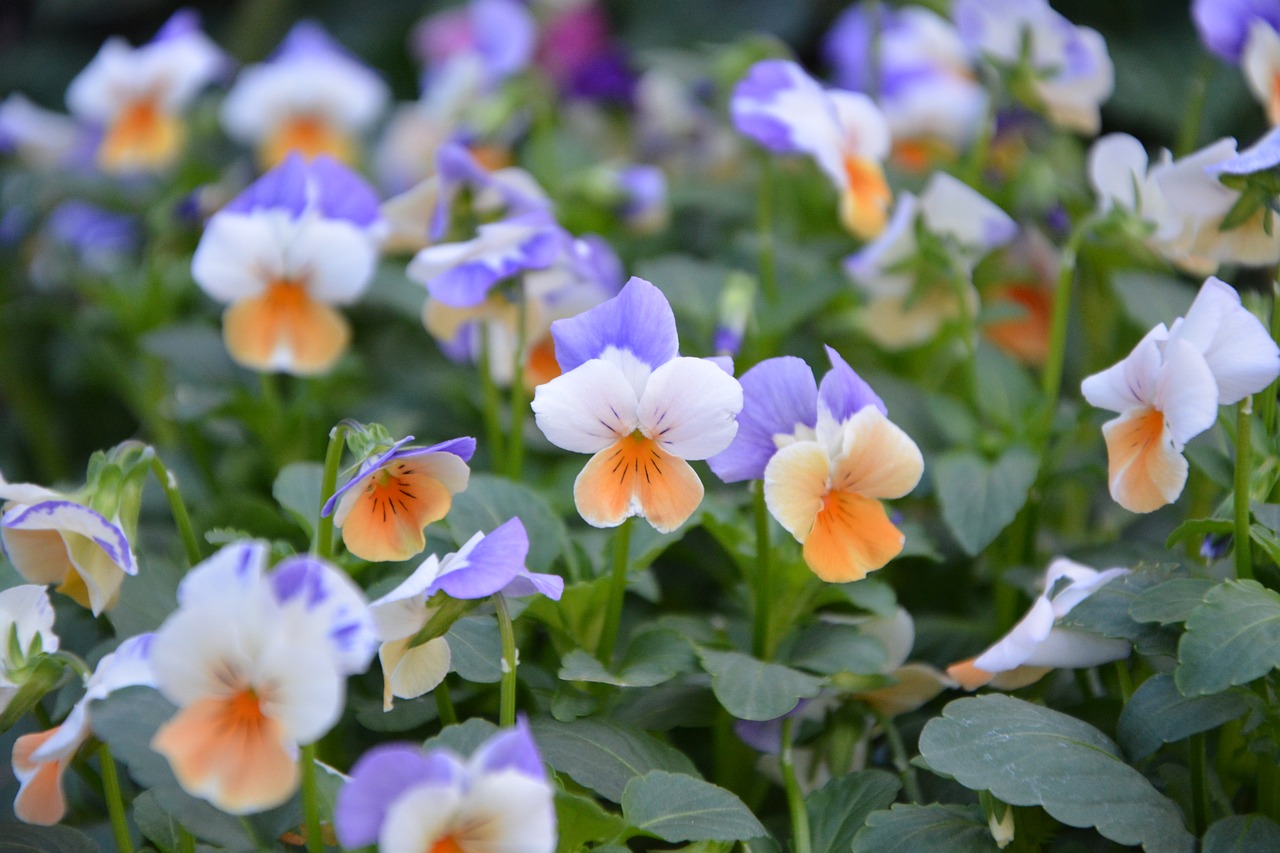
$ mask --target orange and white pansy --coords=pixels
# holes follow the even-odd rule
[[[323,154],[350,164],[358,158],[358,138],[380,118],[389,100],[389,89],[376,72],[344,50],[320,25],[310,20],[295,24],[270,60],[243,68],[222,105],[221,123],[231,138],[255,147],[263,169],[279,165],[292,152],[310,160]]]
[[[194,254],[191,273],[199,286],[213,299],[230,304],[223,314],[223,338],[234,361],[257,371],[312,375],[326,372],[346,349],[351,335],[348,322],[334,306],[354,302],[367,287],[375,269],[382,226],[376,194],[358,175],[326,156],[308,162],[294,155],[254,183],[211,218]]]
[[[1250,90],[1255,97],[1264,107],[1268,120],[1272,126],[1280,125],[1280,35],[1269,22],[1261,18],[1254,18],[1250,25],[1241,60],[1241,67]]]
[[[811,156],[840,192],[840,219],[849,232],[864,239],[877,236],[887,224],[892,195],[883,173],[882,163],[890,150],[890,131],[884,115],[872,100],[864,94],[837,90],[826,90],[793,61],[765,60],[755,63],[734,89],[731,106],[734,123],[738,130],[775,153],[803,153]]]
[[[344,545],[355,556],[375,562],[404,560],[420,553],[426,546],[425,527],[444,518],[451,506],[453,495],[466,489],[470,474],[468,465],[476,446],[475,438],[462,437],[427,447],[404,447],[414,436],[408,436],[376,455],[362,461],[358,470],[323,506],[322,515],[333,514],[335,526],[341,528]]]
[[[186,131],[180,114],[203,88],[223,73],[228,63],[225,54],[200,30],[198,15],[189,9],[176,12],[149,43],[135,49],[116,36],[107,40],[93,59],[70,83],[66,97],[70,112],[82,122],[102,129],[102,138],[97,150],[97,163],[105,172],[122,173],[156,171],[171,165],[182,151]]]
[[[178,608],[158,630],[150,653],[156,687],[179,709],[154,735],[150,746],[167,759],[181,787],[233,815],[267,810],[287,800],[299,786],[298,746],[317,740],[337,722],[345,705],[345,676],[366,670],[378,645],[364,596],[344,573],[315,557],[292,556],[266,575],[267,542],[245,541],[229,545],[188,573],[178,590]]]
[[[555,322],[551,328],[561,375],[537,388],[532,405],[537,424],[551,443],[569,451],[594,454],[575,480],[574,497],[578,512],[595,527],[615,527],[631,516],[643,516],[658,532],[671,532],[691,516],[701,502],[704,487],[687,460],[707,459],[728,447],[737,430],[736,417],[744,401],[739,383],[713,360],[679,357],[675,317],[664,295],[649,282],[633,276],[617,296],[576,317]]]
[[[1111,497],[1132,512],[1150,512],[1175,501],[1185,485],[1189,467],[1181,452],[1187,441],[1214,424],[1219,406],[1233,403],[1263,389],[1280,374],[1280,351],[1260,322],[1242,306],[1236,290],[1215,277],[1208,278],[1184,319],[1179,317],[1169,329],[1162,324],[1152,329],[1123,361],[1082,381],[1083,397],[1094,406],[1121,413],[1102,427],[1108,450],[1108,475]]]

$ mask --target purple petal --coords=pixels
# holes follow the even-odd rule
[[[872,71],[872,48],[873,30],[869,9],[874,8],[876,17],[883,27],[887,27],[886,21],[891,13],[881,2],[871,4],[858,4],[850,7],[837,17],[822,42],[821,50],[824,60],[834,69],[834,81],[839,87],[853,91],[870,92],[874,78]]]
[[[524,5],[513,0],[474,0],[471,6],[471,19],[476,50],[484,59],[489,81],[497,82],[524,69],[532,59],[537,39],[537,25],[532,15]]]
[[[161,27],[152,38],[153,43],[184,37],[200,31],[200,15],[195,10],[184,8],[176,11]]]
[[[423,785],[445,788],[461,786],[465,777],[465,767],[447,751],[434,751],[427,755],[419,748],[405,744],[384,744],[371,749],[360,758],[352,769],[350,779],[338,793],[334,812],[335,828],[339,842],[345,848],[358,848],[376,843],[388,810],[398,797],[413,788]]]
[[[342,57],[351,61],[360,62],[356,58],[331,36],[327,30],[315,20],[303,19],[294,24],[270,58],[272,61],[286,57],[314,56],[331,57]]]
[[[123,530],[104,516],[86,506],[68,500],[50,500],[27,506],[18,505],[5,512],[0,520],[0,527],[6,529],[36,531],[56,531],[67,530],[90,539],[101,548],[111,561],[127,574],[136,575],[137,567],[127,538]]]
[[[370,184],[356,172],[329,156],[321,155],[309,164],[308,175],[318,208],[326,217],[350,221],[357,226],[366,227],[375,223],[381,218],[379,197]]]
[[[307,206],[307,166],[303,158],[297,153],[291,153],[283,162],[260,177],[223,208],[226,212],[249,213],[258,209],[271,208],[288,210],[294,218],[301,216]]]
[[[800,424],[813,428],[816,424],[818,389],[812,371],[803,360],[788,355],[763,361],[750,369],[740,378],[744,399],[744,406],[738,417],[738,431],[727,450],[707,460],[711,470],[726,483],[763,478],[764,469],[777,449],[772,436],[779,434],[792,435]]]
[[[1251,22],[1256,18],[1264,20],[1274,29],[1280,30],[1280,4],[1272,0],[1192,0],[1191,15],[1202,41],[1208,49],[1223,59],[1234,64],[1238,64],[1247,39]]]
[[[527,534],[520,518],[513,517],[482,538],[465,558],[465,565],[443,575],[428,588],[427,596],[441,589],[455,599],[474,599],[486,597],[504,589],[523,569],[529,546]]]
[[[666,298],[658,288],[641,278],[632,277],[617,296],[575,317],[556,321],[551,326],[557,359],[562,371],[567,372],[592,359],[600,357],[608,347],[629,351],[639,360],[653,369],[675,357],[678,352],[678,340],[674,315]]]
[[[451,453],[460,457],[464,461],[470,461],[476,447],[476,440],[471,437],[463,437],[452,439],[427,447],[402,447],[413,440],[414,436],[406,436],[380,455],[363,461],[356,475],[352,477],[329,498],[321,509],[322,516],[328,516],[333,512],[339,499],[368,473],[383,467],[400,458],[411,457],[440,452]]]
[[[1280,126],[1270,131],[1246,150],[1240,152],[1235,156],[1206,167],[1205,172],[1212,176],[1224,174],[1245,175],[1268,170],[1280,165]]]
[[[791,130],[783,119],[764,112],[781,94],[798,86],[811,86],[815,92],[821,91],[818,84],[793,62],[781,60],[764,60],[754,64],[735,87],[731,99],[731,111],[735,127],[743,134],[753,139],[769,150],[779,153],[795,153],[801,150],[793,140]]]
[[[335,653],[338,668],[348,674],[363,672],[377,648],[378,644],[368,606],[363,594],[347,576],[325,561],[310,555],[300,555],[283,560],[270,575],[270,582],[275,598],[282,606],[297,603],[321,621]]]
[[[514,727],[500,731],[483,744],[471,758],[471,766],[486,773],[495,773],[506,769],[514,770],[539,781],[546,781],[547,776],[545,768],[525,718],[521,716]]]
[[[522,570],[502,590],[503,594],[516,597],[538,594],[543,595],[552,600],[560,600],[564,587],[564,580],[559,575],[542,573],[535,573]]]
[[[89,203],[72,199],[62,203],[50,213],[47,225],[50,234],[57,240],[89,256],[123,254],[130,252],[138,243],[138,229],[135,220],[129,216],[113,212]]]
[[[844,421],[868,405],[874,406],[882,414],[887,415],[887,410],[883,402],[870,387],[831,346],[824,346],[832,367],[823,378],[819,388],[818,399],[837,421]]]

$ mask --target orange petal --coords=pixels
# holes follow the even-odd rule
[[[823,581],[844,582],[859,580],[871,571],[881,568],[902,550],[905,537],[889,520],[886,511],[879,501],[851,492],[833,491],[826,498],[804,543],[803,553],[806,563]]]
[[[259,150],[259,159],[265,171],[284,161],[290,153],[296,153],[309,161],[320,155],[327,155],[346,163],[354,162],[355,146],[350,136],[334,126],[322,116],[310,114],[303,114],[290,117],[281,122],[262,144]]]
[[[953,679],[961,685],[965,690],[972,691],[989,683],[995,675],[990,672],[977,668],[973,663],[973,658],[953,664],[947,668],[946,673]]]
[[[29,582],[39,584],[63,583],[76,574],[68,554],[64,540],[56,530],[22,530],[6,528],[2,531],[4,547],[14,567],[23,578]],[[82,604],[88,608],[87,595]]]
[[[622,438],[594,455],[577,477],[574,488],[575,503],[584,520],[595,527],[613,527],[632,515],[643,515],[658,532],[669,533],[690,517],[701,501],[704,491],[701,482],[687,462],[666,452],[649,438],[634,434]]]
[[[145,171],[160,169],[175,161],[183,140],[184,130],[179,120],[161,110],[153,99],[140,99],[125,108],[106,132],[97,153],[98,164],[104,171],[113,172]]]
[[[223,337],[229,352],[238,363],[259,371],[281,370],[300,375],[311,375],[326,371],[347,347],[350,337],[349,326],[341,314],[331,307],[312,300],[303,285],[295,282],[273,282],[262,295],[237,302],[227,309],[223,318]]]
[[[996,346],[1020,360],[1033,365],[1043,365],[1047,354],[1052,309],[1051,291],[1046,287],[1036,282],[1012,282],[999,287],[993,295],[992,301],[997,304],[1001,302],[1012,303],[1024,312],[1022,316],[988,323],[983,330],[985,334]]]
[[[548,334],[529,348],[524,374],[525,389],[531,390],[554,379],[562,373],[555,355],[554,341]]]
[[[184,789],[233,814],[244,814],[268,809],[286,801],[297,787],[299,774],[295,757],[280,722],[264,714],[258,699],[251,691],[246,690],[229,697],[214,697],[198,700],[181,710],[158,730],[150,746],[168,759],[175,775]]]
[[[64,761],[58,760],[43,762],[32,761],[31,755],[60,729],[56,727],[47,731],[20,736],[13,745],[12,762],[15,773],[21,780],[21,787],[13,806],[15,816],[27,824],[56,825],[66,814],[66,804],[61,782],[66,765]]]
[[[879,163],[870,159],[846,156],[844,162],[846,185],[841,201],[841,216],[843,224],[854,235],[866,239],[877,236],[886,227],[892,195]]]
[[[427,853],[465,853],[464,849],[455,839],[452,835],[447,835],[435,841]]]
[[[1274,126],[1280,125],[1280,71],[1272,75],[1270,90],[1270,94],[1266,106],[1266,111],[1270,124]]]
[[[1187,477],[1188,466],[1184,457],[1173,448],[1173,440],[1166,426],[1163,412],[1150,409],[1135,414],[1122,416],[1105,424],[1103,430],[1108,452],[1110,490],[1113,497],[1121,506],[1133,512],[1146,513],[1171,503],[1180,495]]]
[[[344,543],[349,551],[360,558],[374,562],[404,560],[424,550],[426,544],[424,530],[428,525],[445,517],[451,505],[451,492],[438,480],[428,474],[419,459],[395,459],[389,466],[370,477],[343,520],[341,528]]]

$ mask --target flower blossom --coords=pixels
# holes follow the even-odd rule
[[[1272,126],[1280,125],[1280,34],[1274,26],[1261,18],[1255,18],[1250,25],[1241,64],[1249,89],[1266,111],[1267,118]]]
[[[557,845],[554,791],[526,723],[521,719],[514,728],[504,729],[488,739],[466,761],[448,749],[424,750],[407,744],[384,744],[371,749],[353,766],[350,779],[337,795],[334,818],[338,841],[347,849],[377,844],[378,853],[420,853],[426,851],[519,851],[523,853],[552,853]]]
[[[713,471],[725,482],[762,478],[766,503],[771,514],[802,544],[805,562],[824,582],[854,581],[885,565],[902,550],[906,538],[889,518],[880,499],[903,497],[915,487],[923,473],[923,458],[916,444],[898,427],[889,421],[884,403],[833,348],[826,348],[832,367],[818,386],[808,365],[793,356],[769,359],[748,370],[741,379],[745,399],[738,434],[728,449],[708,461]]]
[[[1018,227],[1006,213],[975,190],[949,174],[935,171],[919,197],[903,192],[887,229],[875,240],[844,260],[844,270],[868,298],[861,325],[866,335],[882,347],[899,350],[931,340],[946,321],[977,314],[978,296],[970,278],[973,266],[985,253],[1012,240]],[[939,255],[920,251],[921,230],[943,242],[942,254],[949,266],[940,269],[921,265],[922,261]]]
[[[412,641],[427,624],[436,607],[430,599],[438,592],[456,600],[476,600],[500,593],[516,596],[541,594],[558,601],[563,591],[563,579],[553,574],[530,573],[524,564],[529,547],[528,536],[518,516],[504,523],[488,534],[477,532],[460,549],[441,558],[431,554],[402,584],[370,605],[380,646],[378,653],[384,674],[384,709],[391,710],[393,698],[413,699],[435,688],[448,673],[451,662],[451,650],[444,635],[433,637],[419,645],[411,646]]]
[[[316,741],[336,723],[344,709],[345,676],[366,671],[377,644],[364,595],[344,573],[312,556],[291,556],[266,574],[267,543],[244,540],[227,546],[189,572],[178,589],[178,607],[158,630],[150,652],[156,687],[180,709],[155,733],[150,746],[166,758],[183,789],[234,815],[269,809],[285,801],[299,785],[298,746]]]
[[[48,825],[58,823],[65,815],[67,807],[62,785],[63,775],[80,748],[91,735],[89,704],[125,687],[138,685],[155,686],[148,658],[154,634],[145,633],[125,640],[111,653],[103,657],[85,684],[85,692],[61,724],[45,731],[21,736],[14,743],[12,757],[13,771],[21,786],[14,804],[14,815],[26,823]]]
[[[319,24],[309,20],[295,24],[273,56],[266,62],[249,66],[241,71],[222,104],[221,121],[229,136],[240,142],[255,146],[264,169],[281,164],[291,152],[310,160],[324,154],[349,164],[357,158],[357,138],[377,121],[385,109],[390,92],[376,72],[341,48]]]
[[[808,153],[839,191],[841,223],[854,235],[864,238],[874,237],[884,229],[892,196],[880,165],[890,151],[890,131],[884,115],[869,97],[860,93],[824,89],[796,63],[782,60],[765,60],[755,63],[733,91],[731,106],[734,124],[739,131],[775,153]]]
[[[350,325],[333,306],[353,302],[366,289],[375,269],[381,227],[377,197],[358,175],[323,155],[308,164],[296,154],[252,184],[211,219],[192,258],[192,275],[201,288],[214,299],[229,304],[223,315],[223,338],[233,359],[250,369],[310,375],[326,372],[349,345]]]
[[[1094,406],[1121,413],[1102,427],[1108,453],[1108,479],[1112,498],[1129,511],[1146,513],[1173,502],[1182,493],[1189,467],[1181,452],[1187,441],[1215,423],[1219,405],[1230,405],[1268,386],[1280,373],[1280,351],[1260,321],[1242,306],[1235,289],[1213,276],[1207,279],[1185,317],[1177,319],[1168,329],[1162,323],[1150,331],[1123,361],[1084,380],[1081,389],[1086,400]]]
[[[228,61],[222,51],[200,30],[198,15],[190,9],[176,12],[149,43],[135,49],[118,37],[109,38],[86,67],[71,82],[65,95],[71,114],[84,123],[102,128],[103,136],[96,155],[99,166],[106,172],[125,173],[160,170],[172,164],[181,152],[186,132],[180,115],[203,88],[223,72]]]
[[[44,586],[32,584],[23,584],[0,591],[0,636],[5,640],[0,650],[0,715],[13,702],[24,683],[33,659],[40,654],[58,651],[60,639],[54,631],[55,613]]]
[[[421,552],[426,546],[425,527],[444,518],[452,504],[452,496],[466,489],[471,471],[467,464],[475,450],[475,438],[458,438],[427,447],[404,447],[414,436],[408,436],[377,455],[362,461],[357,472],[327,500],[322,509],[323,516],[334,515],[334,525],[341,529],[344,545],[355,556],[372,561],[403,560]]]
[[[537,39],[537,24],[528,8],[516,0],[472,0],[466,6],[435,13],[419,23],[411,35],[411,46],[419,59],[426,64],[428,77],[458,61],[475,61],[482,70],[486,88],[492,88],[508,77],[521,71],[532,61]]]
[[[1191,15],[1201,40],[1209,50],[1228,62],[1236,63],[1240,61],[1254,23],[1260,21],[1274,29],[1280,29],[1280,6],[1272,0],[1192,0]]]
[[[551,443],[569,451],[594,454],[575,480],[574,497],[579,514],[594,527],[614,527],[635,514],[642,516],[660,532],[670,532],[691,516],[703,498],[703,485],[687,460],[707,459],[728,447],[737,430],[736,416],[743,406],[742,388],[714,361],[679,356],[675,318],[665,296],[649,282],[633,276],[616,297],[573,318],[558,320],[551,328],[561,375],[537,388],[532,405],[537,424]]]
[[[1049,564],[1043,583],[1043,591],[1024,618],[1002,638],[977,657],[948,666],[947,673],[969,692],[987,684],[1000,689],[1015,689],[1032,683],[1054,668],[1083,668],[1096,666],[1126,657],[1130,652],[1129,642],[1057,625],[1074,607],[1115,578],[1129,573],[1129,569],[1117,568],[1098,571],[1060,556]]]

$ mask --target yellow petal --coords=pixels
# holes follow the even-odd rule
[[[265,171],[283,162],[290,153],[296,153],[309,160],[321,155],[327,155],[346,163],[354,163],[355,145],[349,135],[334,126],[322,116],[311,114],[299,114],[281,121],[259,148],[259,160]]]
[[[841,219],[846,228],[855,235],[864,239],[873,238],[882,232],[887,224],[892,195],[879,163],[874,160],[845,155],[844,162],[846,185],[841,200]]]

